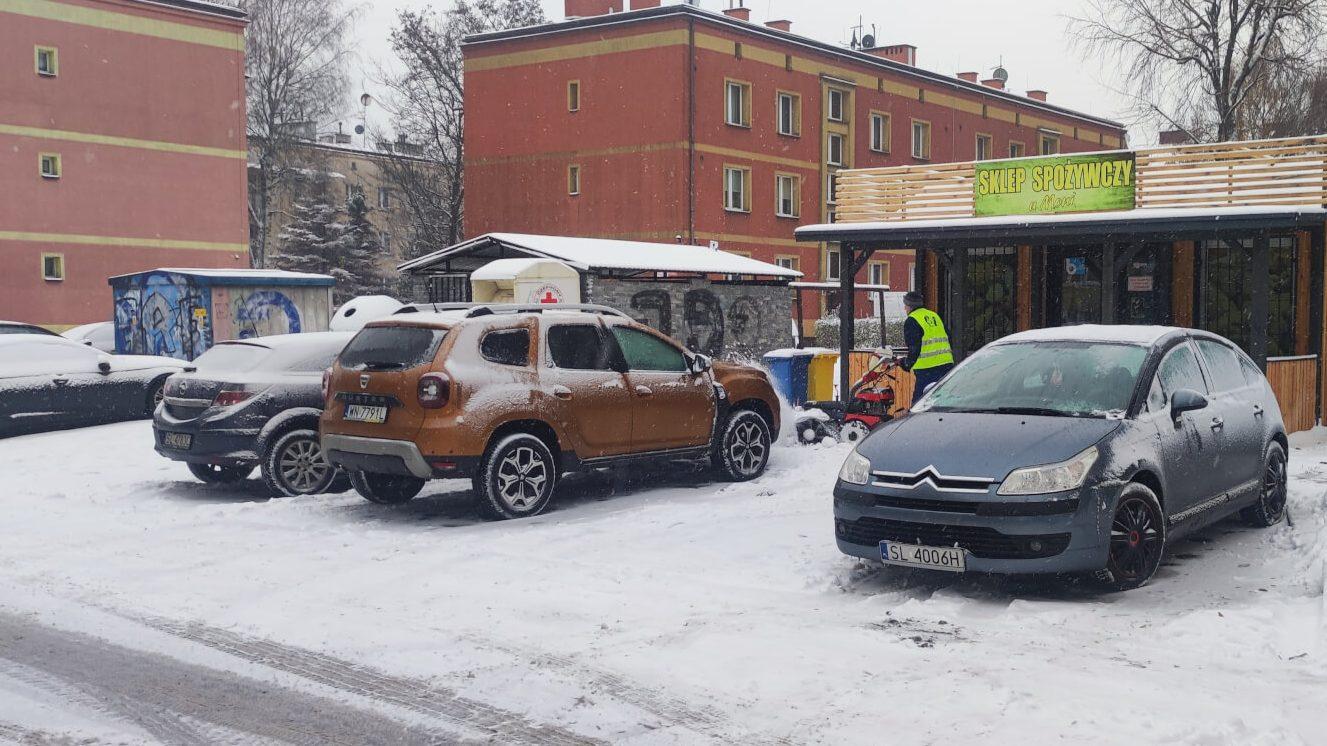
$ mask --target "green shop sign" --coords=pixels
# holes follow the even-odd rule
[[[1133,153],[1101,153],[1084,155],[1072,155],[978,162],[975,167],[974,208],[975,216],[988,216],[1065,213],[1122,210],[1135,207],[1135,161]]]

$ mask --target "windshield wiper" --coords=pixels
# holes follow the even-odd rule
[[[979,409],[970,409],[964,411],[978,413],[1015,414],[1041,416],[1068,417],[1075,417],[1080,415],[1077,413],[1042,407],[1012,407],[1004,406],[1000,407]]]
[[[362,363],[362,368],[368,370],[389,370],[400,369],[404,367],[404,363],[398,362],[374,361],[366,361]]]

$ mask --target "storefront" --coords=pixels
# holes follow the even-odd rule
[[[1015,330],[1086,323],[1164,324],[1203,328],[1230,338],[1266,367],[1291,429],[1307,429],[1317,420],[1323,395],[1318,360],[1323,347],[1324,199],[1327,194],[1327,137],[1144,149],[1085,155],[846,171],[839,177],[839,223],[799,228],[799,240],[837,242],[845,267],[858,266],[880,249],[907,248],[921,251],[916,283],[946,319],[960,356]]]

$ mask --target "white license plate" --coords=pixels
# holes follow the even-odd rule
[[[965,551],[956,547],[934,547],[893,542],[880,542],[881,560],[887,564],[916,567],[954,572],[965,572]]]
[[[192,434],[188,433],[168,432],[164,432],[162,438],[163,445],[168,448],[179,450],[190,450],[192,442]]]
[[[344,419],[348,421],[354,421],[379,424],[385,422],[387,415],[387,406],[380,406],[356,404],[347,404],[344,413]]]

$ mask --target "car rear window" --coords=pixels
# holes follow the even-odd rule
[[[515,366],[527,366],[529,362],[529,349],[530,337],[528,329],[512,329],[508,330],[493,331],[485,334],[480,343],[480,351],[483,358],[494,363]]]
[[[381,370],[403,370],[421,365],[432,359],[445,335],[445,331],[419,327],[389,326],[385,327],[368,327],[360,331],[349,343],[341,353],[339,360],[343,367],[358,369]]]
[[[246,372],[256,369],[272,351],[269,347],[244,343],[221,343],[214,346],[196,359],[193,364],[200,371],[225,371]]]
[[[548,340],[549,353],[554,365],[560,368],[586,370],[608,370],[612,369],[610,351],[597,326],[585,325],[556,325],[549,329]]]

